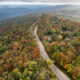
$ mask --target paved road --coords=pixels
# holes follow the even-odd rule
[[[37,31],[38,25],[37,25],[34,30],[34,34],[36,38],[36,40],[39,46],[40,50],[42,56],[45,61],[50,60],[51,60],[48,55],[44,47],[37,34]],[[49,67],[52,71],[52,73],[53,71],[58,78],[60,79],[58,80],[70,80],[69,77],[68,77],[59,69],[58,68],[55,64],[53,64],[50,66]]]

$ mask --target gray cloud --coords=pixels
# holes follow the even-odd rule
[[[43,2],[52,3],[80,3],[80,0],[0,0],[0,2],[5,1],[19,1],[32,2],[42,2],[45,3]]]
[[[80,0],[23,0],[21,1],[32,2],[43,2],[56,3],[72,3],[73,1],[73,3],[77,2],[75,3],[80,2]]]

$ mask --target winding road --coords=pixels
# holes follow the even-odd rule
[[[51,60],[48,55],[43,45],[38,36],[37,31],[38,26],[37,24],[34,30],[34,35],[36,38],[37,43],[38,43],[40,49],[41,55],[45,61],[50,60]],[[52,70],[51,71],[55,73],[55,74],[59,79],[60,80],[71,80],[68,76],[63,73],[63,72],[54,64],[53,64],[48,67]]]

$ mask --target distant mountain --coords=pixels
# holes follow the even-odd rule
[[[25,6],[2,6],[0,9],[0,21],[2,19],[11,18],[24,15],[27,14],[31,14],[43,12],[48,11],[53,8],[50,7],[52,6],[45,6],[41,5],[43,6],[39,5],[29,5]],[[50,8],[50,9],[49,10],[49,8]]]
[[[19,16],[26,13],[27,14],[32,10],[21,8],[0,8],[0,19],[11,18],[9,17]]]
[[[46,13],[53,16],[54,14],[54,16],[58,16],[66,18],[80,21],[80,5],[58,5],[60,6],[56,6],[51,10],[47,12]]]
[[[80,5],[58,5],[54,6],[44,5],[27,5],[23,6],[25,5],[21,6],[16,6],[12,5],[14,6],[10,5],[12,6],[2,6],[0,9],[0,20],[3,19],[11,18],[24,15],[38,13],[45,13],[53,16],[57,16],[64,17],[69,19],[80,20]]]
[[[30,9],[24,8],[0,8],[0,19],[3,19],[10,18],[23,15],[27,14],[31,14],[35,12],[35,11]]]

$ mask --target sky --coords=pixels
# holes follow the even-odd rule
[[[50,3],[79,3],[80,1],[80,0],[0,0],[1,1],[21,1],[25,2],[23,1],[28,2],[37,2]]]
[[[0,0],[0,5],[13,5],[13,4],[17,5],[21,5],[24,4],[22,5],[29,4],[45,4],[49,5],[58,4],[80,4],[80,0]]]

